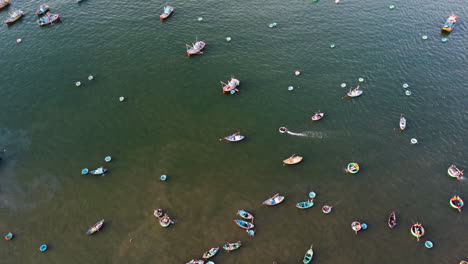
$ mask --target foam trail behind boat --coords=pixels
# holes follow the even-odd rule
[[[319,139],[326,137],[326,136],[323,132],[311,131],[307,131],[299,133],[296,133],[291,131],[287,131],[288,134],[295,136],[309,137],[316,138],[321,138]]]

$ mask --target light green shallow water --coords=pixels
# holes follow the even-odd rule
[[[158,20],[164,1],[145,1],[126,4],[113,1],[86,0],[80,5],[67,1],[48,1],[48,5],[62,16],[62,23],[38,29],[34,12],[41,2],[12,0],[12,6],[0,12],[2,18],[13,9],[23,9],[27,15],[14,25],[0,29],[3,72],[0,85],[0,142],[7,150],[0,165],[0,233],[15,232],[16,238],[0,245],[0,258],[6,263],[185,263],[212,247],[239,240],[243,241],[242,249],[231,253],[221,252],[213,259],[217,263],[300,263],[309,245],[313,243],[316,254],[312,263],[330,264],[347,263],[455,263],[468,257],[466,238],[468,234],[467,212],[459,214],[448,206],[449,197],[457,193],[468,201],[467,180],[457,182],[446,176],[446,168],[453,163],[467,169],[467,51],[466,24],[468,8],[462,1],[350,1],[275,1],[171,1],[176,11],[164,24]],[[233,224],[236,211],[242,208],[254,213],[257,234],[253,239]],[[452,12],[461,17],[447,44],[440,42],[440,28]],[[354,100],[342,99],[347,90],[339,87],[342,82],[355,86],[359,77],[365,78],[363,96]],[[80,169],[99,167],[106,155],[111,155],[110,172],[103,177],[81,176]],[[232,74],[241,80],[240,93],[233,96],[222,96],[219,81],[227,81]],[[166,229],[160,227],[152,213],[158,207],[166,208],[177,224]],[[197,38],[207,43],[204,55],[186,58],[184,45]],[[427,234],[419,244],[409,235],[409,228],[416,220],[424,224]],[[316,206],[300,212],[293,204],[305,200],[310,190],[317,192]],[[261,202],[277,192],[286,196],[285,203],[273,208],[262,207]],[[247,137],[242,143],[230,144],[217,140],[238,130]],[[297,166],[283,167],[280,161],[293,153],[304,156],[304,161]],[[106,220],[103,230],[92,237],[84,234],[87,228],[102,218]],[[344,173],[344,168],[349,161],[359,162],[362,168],[359,174],[351,176]],[[391,209],[398,211],[399,225],[392,231],[385,225]],[[353,220],[365,221],[370,227],[356,236],[350,227]],[[306,132],[307,137],[284,135],[277,132],[281,125],[297,133]],[[401,112],[408,118],[408,129],[402,133],[397,127]],[[311,123],[310,117],[318,108],[327,115],[321,122]],[[318,207],[326,203],[337,206],[331,215],[323,215]],[[408,98],[400,86],[408,82],[413,95]],[[51,250],[40,254],[38,246],[46,242]],[[427,238],[436,246],[428,251],[423,244]],[[159,181],[160,174],[169,174],[169,180],[163,183]],[[416,137],[421,144],[409,145],[411,137]],[[272,21],[279,23],[277,28],[267,28]],[[298,78],[292,74],[296,69],[303,73]],[[397,5],[393,12],[387,8],[391,3]],[[117,102],[121,95],[128,99],[122,103]],[[86,79],[89,74],[96,76],[92,82]],[[291,92],[286,89],[291,85],[297,88]],[[79,79],[82,87],[73,86]]]

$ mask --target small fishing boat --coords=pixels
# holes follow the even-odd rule
[[[24,12],[20,10],[17,10],[12,13],[9,13],[9,17],[5,20],[4,21],[5,24],[11,24],[15,22],[21,18],[24,14]]]
[[[255,225],[251,223],[243,220],[234,220],[235,223],[240,227],[246,229],[252,229],[254,226]]]
[[[233,77],[231,77],[231,79],[227,84],[223,82],[220,83],[224,86],[222,87],[223,93],[229,93],[234,94],[232,93],[238,92],[237,86],[239,86],[240,82],[239,80]]]
[[[392,229],[397,225],[396,212],[394,211],[393,210],[389,216],[388,221],[388,226]]]
[[[90,171],[91,174],[96,175],[102,175],[108,170],[102,167],[100,167],[95,170]]]
[[[154,210],[154,216],[158,218],[162,217],[164,213],[165,212],[161,209],[158,209]]]
[[[165,215],[159,219],[159,222],[162,227],[167,227],[171,224],[175,224],[174,223],[170,218],[168,215]]]
[[[351,227],[353,231],[357,234],[357,232],[361,230],[362,228],[362,226],[360,222],[356,221],[354,221],[353,223],[352,221]]]
[[[442,29],[442,31],[451,32],[453,30],[456,23],[459,17],[454,14],[452,14],[447,20]]]
[[[45,244],[42,244],[39,248],[39,249],[41,252],[45,252],[48,248],[49,247]]]
[[[449,176],[452,177],[457,178],[459,180],[464,173],[464,170],[462,170],[458,169],[455,165],[451,165],[448,169],[448,171],[447,171]]]
[[[242,210],[238,210],[237,213],[239,215],[243,218],[246,219],[252,219],[253,221],[254,217],[251,213],[250,213],[241,209]]]
[[[10,232],[4,236],[4,239],[7,240],[11,240],[13,238],[13,234]]]
[[[359,170],[360,169],[358,164],[356,163],[349,163],[347,167],[346,171],[353,174],[357,173]]]
[[[351,88],[347,94],[350,98],[351,96],[351,98],[360,96],[363,92],[363,91],[358,88],[360,88],[359,84],[355,89],[351,90]]]
[[[187,264],[204,264],[204,261],[202,260],[196,260],[192,259],[192,260],[186,263]]]
[[[288,129],[285,127],[280,127],[279,130],[279,132],[284,134],[284,133],[288,132]]]
[[[0,0],[0,10],[6,7],[10,4],[10,0]]]
[[[277,194],[276,194],[272,197],[268,199],[263,202],[264,205],[276,205],[280,203],[284,200],[284,196],[280,196],[278,192]]]
[[[41,15],[45,13],[49,10],[49,6],[48,6],[45,4],[41,4],[39,8],[35,13],[37,14],[35,15]]]
[[[296,208],[302,209],[306,209],[312,207],[314,205],[313,200],[308,200],[310,201],[300,202],[296,204]]]
[[[96,233],[95,232],[99,231],[102,226],[104,222],[104,219],[97,222],[97,223],[92,226],[87,230],[86,234],[90,234],[89,235]]]
[[[311,118],[312,121],[317,121],[323,118],[324,114],[325,113],[316,112],[315,113]]]
[[[197,54],[203,54],[202,50],[203,50],[206,44],[202,41],[196,41],[196,42],[194,45],[192,42],[192,46],[186,44],[187,50],[186,52],[188,56],[194,55]]]
[[[227,251],[232,251],[237,249],[242,245],[241,241],[237,241],[236,243],[228,243],[224,245],[223,244],[223,249]]]
[[[417,223],[412,225],[410,230],[412,235],[417,238],[417,241],[419,241],[420,237],[424,236],[425,232],[425,230],[423,226],[421,224]]]
[[[400,128],[402,131],[405,130],[406,126],[406,119],[401,115],[399,124]]]
[[[212,248],[208,251],[203,254],[202,258],[204,259],[208,259],[212,257],[217,254],[218,250],[219,252],[219,247],[215,247],[217,248]]]
[[[163,13],[160,16],[160,20],[165,20],[167,18],[173,13],[174,9],[172,6],[165,6],[164,9]]]
[[[332,211],[333,206],[328,205],[324,205],[323,207],[322,205],[322,211],[323,213],[328,214]]]
[[[240,136],[240,132],[237,132],[233,134],[228,136],[224,137],[225,140],[232,142],[237,142],[242,140],[246,137],[241,135]]]
[[[310,263],[312,259],[314,254],[313,250],[313,246],[312,244],[306,253],[304,257],[303,262],[305,264]]]
[[[299,163],[303,160],[303,157],[299,156],[296,156],[294,153],[292,156],[284,160],[283,159],[283,163],[287,165],[291,165]]]
[[[458,196],[454,196],[450,199],[449,203],[452,208],[457,209],[460,213],[461,211],[461,210],[464,205],[464,201]]]
[[[52,14],[48,12],[45,15],[38,20],[38,24],[41,26],[49,25],[53,23],[58,21],[60,18],[60,14]]]

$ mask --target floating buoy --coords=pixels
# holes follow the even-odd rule
[[[389,9],[391,10],[395,9],[395,5],[389,5]]]
[[[234,90],[230,90],[230,94],[233,94],[237,91]]]
[[[89,75],[88,78],[88,80],[93,80],[94,77],[91,75]]]
[[[290,91],[291,91],[295,88],[293,86],[289,86],[288,89]]]
[[[227,42],[231,41],[231,37],[226,37],[226,41],[229,41]]]
[[[48,246],[45,244],[44,244],[40,246],[39,249],[42,253],[43,252],[47,250]]]
[[[202,20],[203,22],[203,18],[202,17],[198,17],[198,19],[197,20],[201,22]]]
[[[245,231],[249,234],[248,235],[253,237],[255,234],[255,230],[247,230]]]
[[[272,28],[277,26],[277,23],[273,23],[269,24],[269,27]]]
[[[428,240],[428,241],[425,242],[425,247],[430,249],[431,248],[433,247],[433,243],[432,242]]]
[[[288,131],[286,127],[280,127],[279,130],[280,133],[286,133]]]
[[[331,43],[333,44],[330,44],[330,48],[335,48],[335,44]]]
[[[407,88],[410,86],[406,83],[404,83],[403,82],[402,87],[406,89]]]
[[[410,90],[406,90],[405,93],[405,95],[409,96],[413,94],[412,93]]]
[[[418,142],[419,141],[415,138],[412,138],[410,141],[411,144],[417,144]]]
[[[428,38],[428,36],[427,35],[423,35],[421,38],[424,40],[427,40]]]
[[[299,71],[295,71],[295,75],[298,76],[301,74]]]
[[[346,83],[341,83],[340,87],[341,86],[343,88],[345,88],[347,86]]]
[[[367,228],[367,224],[366,223],[362,223],[361,226],[363,230],[366,230]]]
[[[20,39],[19,37],[16,41],[17,43],[21,43],[22,41],[21,37]]]
[[[446,41],[447,43],[448,39],[444,37],[445,38],[441,38],[441,42],[445,43]]]
[[[316,197],[316,193],[312,191],[313,192],[309,192],[309,198],[313,199],[314,198]]]
[[[122,102],[126,99],[123,97],[119,97],[119,101]]]
[[[161,175],[160,178],[161,181],[165,181],[167,178],[167,176],[165,175]]]
[[[78,87],[81,85],[81,82],[78,81],[74,84]]]
[[[364,78],[358,78],[359,83],[360,82],[364,82]]]
[[[104,160],[107,162],[110,162],[112,160],[111,156],[106,156]]]
[[[86,168],[83,168],[85,169],[81,169],[83,170],[81,171],[84,176],[86,174],[90,171]]]

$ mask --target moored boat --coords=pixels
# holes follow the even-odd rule
[[[351,88],[347,94],[350,98],[351,96],[351,98],[360,96],[363,92],[364,91],[360,90],[360,86],[358,85],[355,89],[351,90]]]
[[[333,207],[333,206],[328,205],[324,205],[323,207],[322,205],[322,212],[326,214],[328,214],[332,211]]]
[[[160,20],[165,20],[167,18],[173,13],[174,9],[173,7],[168,5],[169,6],[165,6],[164,9],[163,13],[160,16]]]
[[[305,264],[310,263],[312,259],[314,254],[313,250],[313,246],[312,244],[306,253],[304,257],[303,262]]]
[[[49,25],[53,23],[58,21],[60,18],[60,14],[52,14],[48,12],[45,15],[38,20],[38,24],[41,26]]]
[[[413,236],[417,238],[417,241],[419,241],[420,237],[424,236],[425,234],[425,230],[423,226],[419,223],[417,223],[412,225],[410,231]]]
[[[11,240],[13,238],[13,234],[10,232],[8,233],[4,236],[5,241],[6,240]]]
[[[464,201],[459,197],[461,196],[454,196],[450,199],[449,203],[452,208],[457,209],[460,213],[462,208],[464,205]]]
[[[103,175],[106,171],[107,173],[107,169],[103,168],[104,167],[100,167],[95,170],[90,171],[91,174],[96,175]]]
[[[252,219],[253,221],[254,217],[251,213],[250,213],[244,210],[241,209],[237,211],[237,214],[241,216],[242,218],[247,219]]]
[[[280,196],[278,192],[277,194],[276,194],[272,197],[268,199],[263,202],[264,205],[276,205],[280,203],[284,200],[285,197],[284,196]]]
[[[158,218],[162,217],[164,213],[165,212],[161,209],[158,209],[154,210],[154,216]]]
[[[459,180],[464,173],[464,170],[462,170],[458,169],[455,165],[452,164],[448,169],[447,171],[449,176],[452,177],[457,178]]]
[[[235,223],[240,227],[246,229],[252,229],[254,226],[255,225],[251,223],[243,220],[234,220]]]
[[[353,174],[357,173],[359,170],[360,169],[358,164],[356,163],[349,163],[347,167],[346,171]]]
[[[324,113],[319,112],[320,110],[317,112],[315,112],[315,113],[311,118],[312,121],[317,121],[323,118],[324,114]]]
[[[223,93],[229,93],[234,94],[234,93],[239,91],[237,88],[238,85],[239,87],[240,82],[239,80],[233,77],[231,77],[231,79],[227,84],[223,82],[220,83],[224,86],[222,87]]]
[[[6,7],[10,4],[10,0],[0,0],[0,10]]]
[[[49,6],[48,6],[45,4],[41,4],[37,11],[35,12],[37,15],[41,15],[48,11],[49,10]]]
[[[354,221],[353,223],[352,221],[351,227],[353,231],[357,234],[357,232],[361,230],[362,228],[362,226],[360,222],[356,221]]]
[[[91,235],[100,230],[104,222],[104,219],[103,219],[99,221],[88,229],[86,233],[87,234]]]
[[[287,165],[291,165],[299,163],[303,160],[303,157],[299,156],[296,156],[294,153],[292,156],[284,160],[283,159],[283,163]]]
[[[24,12],[20,10],[17,10],[9,14],[9,17],[5,20],[4,21],[5,24],[11,24],[15,22],[21,18],[24,14]]]
[[[313,200],[308,200],[310,201],[300,202],[296,204],[296,208],[302,209],[306,209],[312,207],[314,205]]]
[[[165,215],[159,219],[159,222],[162,227],[167,227],[172,224],[174,224],[174,223],[170,218],[168,215]]]
[[[393,210],[389,216],[388,221],[388,226],[392,229],[397,225],[396,212],[394,211]]]
[[[240,136],[240,132],[237,132],[233,134],[228,136],[224,137],[224,139],[231,142],[235,142],[243,140],[246,137],[241,135]]]
[[[458,19],[458,18],[459,17],[454,14],[452,14],[447,20],[442,29],[443,31],[450,32],[453,30]]]
[[[241,241],[238,241],[234,243],[228,243],[224,245],[223,244],[223,249],[227,251],[232,251],[237,249],[242,245]]]
[[[405,130],[406,126],[406,119],[401,115],[399,124],[400,128],[402,131]]]
[[[192,260],[186,263],[187,264],[204,264],[204,261],[202,260],[196,260],[192,259]]]
[[[208,259],[212,257],[217,254],[217,253],[219,249],[219,247],[215,247],[217,248],[212,248],[208,251],[203,254],[202,258],[204,259]]]
[[[202,50],[203,50],[206,44],[202,41],[197,41],[191,46],[187,44],[186,43],[187,50],[186,52],[188,56],[194,55],[197,54],[203,54]]]

